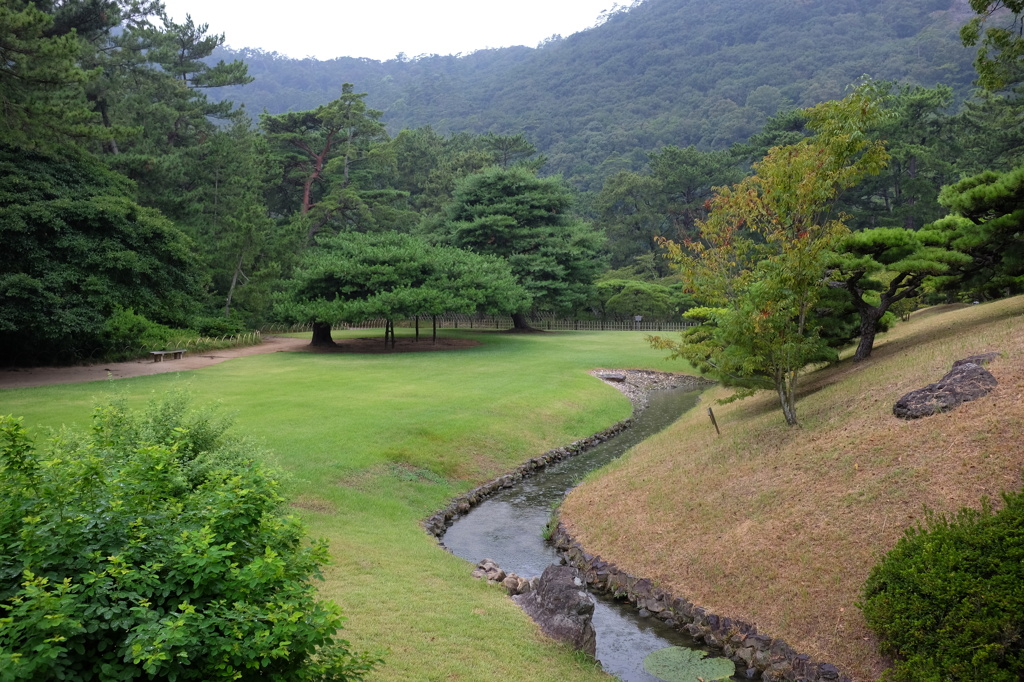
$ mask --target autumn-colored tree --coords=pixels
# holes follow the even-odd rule
[[[841,191],[883,168],[888,158],[883,143],[866,138],[865,131],[885,115],[877,89],[868,82],[842,100],[826,102],[807,110],[808,124],[815,134],[794,144],[772,148],[762,161],[754,165],[755,174],[732,186],[720,189],[710,203],[710,217],[698,223],[700,238],[680,243],[661,241],[688,288],[707,305],[686,313],[703,324],[684,332],[680,341],[654,337],[650,341],[741,390],[733,397],[743,397],[759,389],[775,389],[788,425],[797,425],[796,390],[800,371],[809,363],[834,357],[834,353],[820,337],[811,314],[823,286],[825,265],[831,251],[848,232],[842,216],[833,214],[833,207]]]

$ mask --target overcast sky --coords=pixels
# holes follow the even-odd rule
[[[401,52],[410,57],[426,54],[466,54],[483,48],[525,45],[532,47],[554,34],[566,36],[594,25],[603,11],[613,9],[615,0],[283,0],[255,2],[251,0],[164,0],[169,16],[180,23],[189,13],[197,24],[208,23],[211,33],[226,33],[226,45],[235,48],[254,47],[296,58],[332,59],[339,56],[366,57],[379,60],[391,59]]]

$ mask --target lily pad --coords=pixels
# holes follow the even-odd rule
[[[667,647],[653,652],[644,659],[643,666],[645,671],[665,682],[708,682],[726,680],[735,673],[735,664],[727,658],[706,658],[706,652],[679,647]]]

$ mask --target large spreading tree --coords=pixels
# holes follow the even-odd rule
[[[102,327],[114,310],[132,308],[152,321],[185,327],[206,296],[193,242],[159,213],[134,202],[132,182],[106,168],[96,159],[83,154],[47,154],[0,145],[0,254],[4,264],[0,273],[0,343],[12,361],[20,363],[80,360],[103,352]]]
[[[870,355],[884,315],[898,302],[919,296],[924,290],[922,285],[929,279],[945,276],[955,268],[964,266],[971,262],[970,256],[958,251],[945,248],[937,244],[941,239],[931,231],[917,232],[903,228],[892,227],[871,229],[849,234],[837,247],[829,263],[829,275],[833,285],[846,291],[859,319],[859,343],[854,355],[854,361],[864,360]]]
[[[466,177],[457,185],[442,232],[451,245],[478,253],[500,257],[508,263],[519,282],[529,292],[533,310],[570,313],[581,308],[587,301],[591,284],[602,267],[599,252],[602,241],[599,235],[590,225],[579,220],[570,213],[571,199],[569,192],[558,178],[541,178],[528,168],[496,166]],[[532,308],[525,306],[512,312],[513,325],[518,329],[530,329],[525,316]]]
[[[316,245],[305,253],[294,275],[292,298],[278,307],[282,317],[313,325],[312,345],[333,345],[331,326],[340,323],[358,323],[372,319],[388,320],[387,328],[393,335],[393,320],[422,316],[434,317],[448,313],[470,313],[508,314],[529,304],[529,295],[517,282],[507,263],[496,257],[480,255],[448,246],[433,245],[418,237],[394,232],[369,234],[348,234],[319,237]]]

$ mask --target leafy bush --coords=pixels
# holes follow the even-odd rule
[[[172,337],[180,336],[180,332],[165,325],[154,322],[130,308],[117,308],[103,325],[103,340],[107,350],[109,359],[120,359],[136,357],[141,349],[157,350],[167,348]]]
[[[232,336],[246,332],[247,328],[243,321],[235,317],[210,316],[195,318],[189,326],[199,335],[206,337],[215,337]]]
[[[993,513],[986,500],[981,510],[963,509],[951,520],[930,514],[925,527],[910,530],[871,573],[864,588],[863,611],[870,627],[878,634],[883,650],[899,659],[884,680],[955,680],[1016,681],[1024,679],[1024,494],[1005,494],[1005,507]]]
[[[354,653],[335,635],[343,620],[335,603],[318,600],[310,578],[318,576],[329,555],[322,542],[307,543],[298,521],[280,515],[279,483],[254,446],[225,436],[226,422],[187,407],[187,397],[177,394],[155,402],[143,413],[132,413],[119,402],[98,409],[88,433],[61,432],[40,448],[31,443],[19,419],[0,417],[0,680],[126,680],[136,678],[178,680],[353,680],[361,678],[378,661],[364,654]]]

